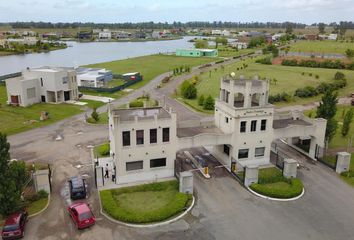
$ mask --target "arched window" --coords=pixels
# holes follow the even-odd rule
[[[244,107],[244,95],[241,93],[236,93],[234,96],[234,107],[238,108],[243,107]]]
[[[260,98],[261,94],[259,93],[254,93],[252,96],[251,105],[252,107],[256,106],[260,106]]]

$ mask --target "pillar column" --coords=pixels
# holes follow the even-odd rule
[[[311,138],[309,153],[309,156],[314,159],[316,155],[316,144],[317,146],[316,138],[312,137]]]

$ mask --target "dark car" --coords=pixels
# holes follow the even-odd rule
[[[69,183],[70,195],[71,199],[75,200],[76,199],[82,199],[86,198],[87,193],[86,188],[86,180],[80,177],[72,177],[71,179],[70,177]]]
[[[2,235],[2,239],[6,240],[11,239],[18,239],[24,237],[25,224],[26,224],[28,214],[27,211],[22,211],[13,214],[6,218],[1,235]]]
[[[68,211],[75,224],[78,229],[81,229],[89,227],[95,224],[95,220],[96,220],[94,215],[89,207],[86,203],[75,203],[68,207]]]

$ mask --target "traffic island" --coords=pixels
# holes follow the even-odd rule
[[[302,183],[300,179],[296,178],[288,178],[284,177],[281,171],[275,167],[271,168],[259,169],[259,174],[258,183],[254,183],[249,185],[248,189],[253,193],[258,196],[266,199],[273,200],[286,201],[295,200],[301,197],[304,193],[304,188]]]
[[[179,192],[179,185],[177,181],[173,180],[173,181],[160,182],[116,189],[102,190],[99,194],[104,215],[118,223],[133,227],[146,226],[156,226],[168,223],[176,220],[190,210],[194,203],[194,199],[192,194],[187,194]]]

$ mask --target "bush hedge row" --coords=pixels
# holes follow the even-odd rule
[[[342,62],[339,60],[326,60],[321,62],[314,60],[301,60],[299,61],[295,59],[284,59],[281,64],[285,66],[298,66],[303,67],[320,68],[339,69],[345,69],[354,70],[354,62],[352,63],[346,64]]]
[[[274,198],[279,198],[283,199],[292,198],[298,196],[302,193],[303,189],[303,185],[301,181],[298,179],[289,179],[288,183],[284,182],[285,185],[286,183],[286,187],[284,187],[274,188],[275,184],[277,184],[278,183],[274,183],[258,184],[260,183],[251,184],[250,187],[252,190],[262,195]]]

